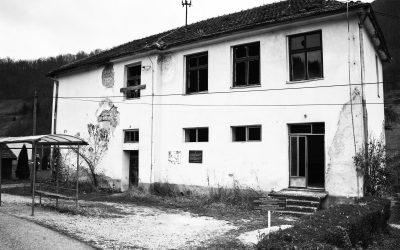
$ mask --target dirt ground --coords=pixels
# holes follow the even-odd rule
[[[189,209],[176,208],[154,204],[145,204],[141,202],[127,202],[81,201],[78,212],[74,213],[73,202],[60,201],[60,210],[55,210],[54,200],[43,199],[44,206],[35,208],[35,217],[30,216],[31,210],[31,198],[7,194],[2,194],[2,204],[0,211],[33,221],[37,223],[67,234],[75,238],[88,243],[95,247],[103,249],[129,249],[133,248],[146,249],[175,249],[212,248],[223,249],[245,247],[236,238],[240,233],[266,227],[267,222],[263,215],[255,216],[245,212],[233,214],[228,212],[219,211],[225,207],[216,208],[220,213],[207,212],[195,213]],[[272,224],[291,224],[295,219],[288,217],[276,217]],[[212,216],[203,216],[208,214]]]

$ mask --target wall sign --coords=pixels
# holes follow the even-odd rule
[[[189,163],[202,163],[203,155],[203,151],[193,150],[189,150]]]
[[[112,88],[114,85],[114,73],[113,64],[107,64],[104,68],[102,72],[102,83],[104,87],[108,88]]]

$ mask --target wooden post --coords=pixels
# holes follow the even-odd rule
[[[37,89],[35,89],[34,94],[34,99],[33,116],[33,135],[36,135],[37,125],[37,107],[38,97],[38,93]]]
[[[2,172],[1,174],[2,170],[2,144],[0,144],[0,207],[1,205],[1,201],[2,203],[1,197],[2,188],[1,190],[2,183],[1,181],[2,177]]]
[[[33,162],[32,169],[32,212],[31,216],[34,216],[34,212],[35,198],[35,180],[36,164],[36,157]],[[32,143],[33,149],[33,155],[36,156],[36,144],[34,143]]]
[[[79,179],[79,146],[78,144],[77,153],[77,165],[76,180],[76,210],[78,210],[78,195]]]

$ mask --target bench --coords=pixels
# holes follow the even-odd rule
[[[42,196],[56,199],[56,206],[58,209],[58,199],[71,200],[75,200],[76,202],[76,208],[78,205],[78,201],[77,197],[69,196],[62,194],[59,193],[41,190],[42,185],[39,185],[39,189],[37,190],[35,190],[35,194],[39,195],[39,204],[42,205]],[[71,189],[58,187],[59,189],[63,189],[68,190],[75,191],[75,189]]]

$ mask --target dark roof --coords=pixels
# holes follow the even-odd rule
[[[293,0],[289,1],[283,1],[265,5],[231,14],[215,17],[188,25],[187,27],[183,26],[172,30],[129,42],[97,54],[71,63],[63,66],[49,73],[48,76],[52,77],[67,72],[84,68],[103,65],[113,59],[154,50],[163,50],[174,47],[199,41],[215,38],[236,32],[261,27],[265,27],[299,20],[305,18],[322,16],[330,14],[342,13],[347,10],[347,4],[334,0]],[[349,10],[361,8],[368,8],[372,5],[368,3],[356,2],[349,2]]]
[[[16,155],[5,145],[1,145],[0,143],[0,147],[2,152],[2,159],[17,159]]]

